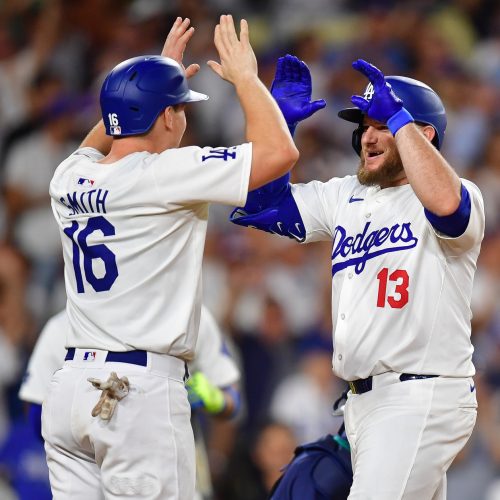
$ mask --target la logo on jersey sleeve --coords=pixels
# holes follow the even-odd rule
[[[224,147],[216,148],[209,149],[207,154],[202,155],[202,162],[212,159],[220,159],[224,161],[227,161],[231,159],[234,160],[237,158],[237,146],[233,146],[228,148]]]

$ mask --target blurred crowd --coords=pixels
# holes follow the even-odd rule
[[[477,425],[468,446],[449,470],[449,500],[500,500],[500,3],[496,0],[385,0],[85,0],[5,0],[0,7],[0,498],[50,498],[42,445],[30,433],[17,392],[30,352],[45,321],[64,307],[65,298],[60,240],[49,202],[48,186],[56,165],[73,151],[99,117],[98,91],[105,74],[121,60],[141,54],[158,54],[175,16],[189,17],[196,31],[185,55],[186,65],[196,61],[203,67],[190,86],[211,96],[209,101],[187,109],[188,127],[183,145],[226,146],[244,141],[243,116],[231,86],[214,74],[204,62],[218,58],[213,43],[213,29],[221,12],[248,19],[261,79],[270,86],[278,57],[290,52],[305,61],[313,74],[313,99],[326,98],[327,108],[299,126],[295,138],[302,156],[292,174],[294,183],[354,174],[358,160],[351,146],[352,125],[337,118],[337,111],[350,103],[350,95],[361,92],[366,83],[350,64],[360,56],[379,66],[386,74],[401,74],[425,81],[441,95],[449,117],[443,153],[460,175],[477,182],[485,199],[486,233],[478,265],[473,296],[473,338],[479,408]],[[230,225],[226,207],[212,206],[204,262],[204,299],[226,333],[242,371],[243,414],[232,422],[206,422],[205,429],[217,499],[262,500],[299,443],[336,431],[342,421],[332,415],[332,404],[346,386],[331,373],[330,244],[299,245],[288,240]]]

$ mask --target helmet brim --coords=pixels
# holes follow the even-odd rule
[[[208,100],[210,96],[191,90],[190,89],[188,95],[187,99],[182,101],[186,103],[191,102],[195,102],[199,101]]]
[[[338,111],[338,115],[340,118],[353,123],[357,123],[357,124],[361,123],[363,118],[363,114],[361,110],[358,108],[354,107],[352,108],[348,108]]]

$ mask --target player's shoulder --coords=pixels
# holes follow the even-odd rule
[[[351,195],[365,195],[370,188],[369,186],[363,185],[360,183],[356,175],[348,175],[343,177],[337,178],[340,190],[345,193]]]
[[[166,149],[158,154],[157,157],[182,156],[180,155],[191,155],[196,153],[203,148],[195,145],[189,145],[191,146],[186,146],[174,148],[170,148]]]
[[[468,179],[461,178],[462,185],[467,191],[470,199],[472,212],[476,214],[477,218],[472,218],[480,225],[478,226],[483,226],[483,230],[484,232],[485,215],[485,211],[484,200],[481,192],[479,188],[475,183]]]
[[[83,147],[77,149],[66,158],[60,165],[70,166],[78,164],[84,162],[89,162],[94,163],[102,159],[105,155],[97,149],[90,147]]]
[[[461,181],[464,187],[466,188],[470,195],[474,195],[478,197],[482,200],[482,194],[479,187],[473,182],[471,180],[463,178],[460,178]]]
[[[186,147],[169,148],[159,153],[150,155],[147,162],[155,167],[162,167],[166,165],[173,165],[171,166],[181,165],[185,166],[190,164],[197,163],[202,148],[195,146],[184,146]]]
[[[244,143],[239,145],[226,147],[227,146],[198,146],[194,145],[177,148],[171,148],[164,151],[158,155],[158,159],[178,159],[182,158],[186,159],[190,158],[194,162],[202,164],[207,162],[209,160],[216,159],[225,161],[230,160],[234,160],[239,155],[250,150],[251,148],[251,143]]]
[[[294,188],[297,190],[310,190],[312,189],[318,193],[324,193],[329,198],[333,200],[338,200],[344,196],[357,195],[366,191],[366,187],[361,185],[355,175],[349,175],[342,177],[334,177],[326,181],[313,180],[306,184],[294,184]]]
[[[316,180],[312,180],[306,183],[297,183],[293,185],[298,186],[312,186],[321,187],[324,189],[332,189],[347,188],[345,189],[353,188],[357,186],[361,186],[358,181],[356,176],[349,175],[342,177],[333,177],[328,180],[324,181]]]
[[[59,164],[54,173],[52,183],[56,183],[60,179],[72,171],[76,168],[85,164],[93,164],[104,157],[103,153],[91,147],[86,147],[82,148],[78,148]]]

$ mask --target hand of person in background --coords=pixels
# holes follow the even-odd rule
[[[367,87],[363,96],[355,95],[351,97],[351,102],[369,117],[387,125],[393,135],[403,126],[414,121],[410,113],[404,108],[404,104],[400,98],[393,92],[391,85],[387,82],[383,73],[375,66],[362,59],[357,59],[352,65],[354,69],[360,72],[368,78],[371,84]]]
[[[294,56],[288,54],[278,59],[275,76],[271,88],[271,93],[278,104],[293,135],[294,130],[298,122],[303,120],[311,116],[317,111],[325,107],[327,103],[322,99],[311,102],[312,88],[311,74],[306,64]]]
[[[219,414],[224,411],[226,404],[224,394],[222,390],[212,384],[202,372],[195,372],[188,380],[186,383],[186,387],[188,392],[188,398],[192,408],[197,409],[201,408],[212,414]]]

